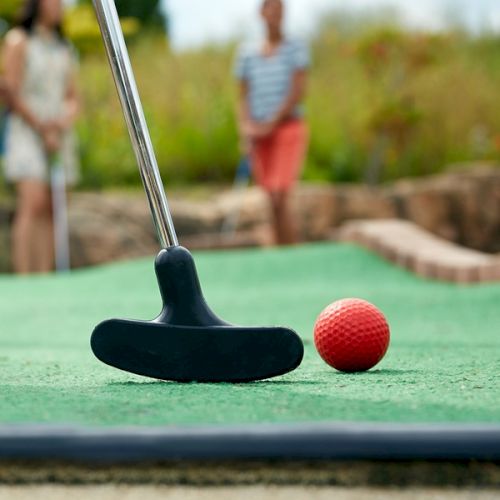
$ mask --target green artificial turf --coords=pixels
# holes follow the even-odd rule
[[[4,276],[0,280],[0,423],[70,423],[94,425],[233,424],[267,422],[351,421],[444,422],[498,422],[500,414],[499,372],[500,334],[500,285],[456,286],[422,280],[361,249],[348,245],[323,244],[282,250],[200,253],[195,255],[208,303],[226,320],[245,325],[287,324],[300,332],[306,344],[305,360],[299,369],[283,377],[259,383],[235,385],[174,384],[148,380],[109,368],[94,359],[89,347],[89,336],[95,324],[108,317],[150,319],[159,311],[159,297],[151,259],[111,265],[61,276],[20,278]],[[370,372],[351,375],[341,374],[326,366],[316,353],[311,339],[315,317],[329,302],[344,297],[361,297],[373,302],[385,312],[392,329],[391,347],[382,363]]]

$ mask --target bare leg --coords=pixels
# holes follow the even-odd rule
[[[37,243],[36,257],[37,257],[35,272],[47,273],[54,270],[54,228],[50,187],[44,186],[45,189],[40,194],[40,199],[39,214],[35,231],[35,236]]]
[[[289,200],[290,200],[290,196],[288,192],[281,191],[270,193],[271,202],[273,214],[273,219],[274,229],[277,245],[292,245],[298,242],[297,232],[295,226],[291,212]]]
[[[49,241],[50,237],[50,248],[53,248],[51,233],[47,234],[51,227],[50,194],[46,185],[42,182],[31,180],[23,180],[16,185],[17,197],[17,207],[12,229],[12,256],[14,272],[21,274],[26,274],[31,272],[48,271],[52,268],[52,263],[48,264],[50,256]]]
[[[31,236],[33,224],[33,220],[30,208],[30,187],[28,181],[21,181],[16,185],[17,197],[16,211],[12,227],[12,262],[14,272],[18,274],[28,274],[31,270]]]

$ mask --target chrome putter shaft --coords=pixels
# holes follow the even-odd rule
[[[163,303],[161,314],[152,321],[140,321],[116,319],[104,321],[95,328],[91,340],[91,347],[97,358],[108,365],[143,376],[181,382],[248,382],[278,376],[295,369],[301,362],[303,355],[303,343],[293,330],[279,327],[263,328],[233,326],[217,317],[205,302],[192,257],[188,250],[179,246],[146,123],[115,5],[112,0],[94,0],[95,9],[141,174],[154,222],[162,249],[156,258],[155,268]]]

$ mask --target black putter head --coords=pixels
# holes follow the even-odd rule
[[[183,382],[247,382],[265,379],[284,374],[299,366],[303,357],[303,345],[299,336],[292,330],[280,327],[266,328],[233,326],[223,321],[214,314],[204,300],[193,259],[187,249],[178,246],[161,251],[156,259],[155,268],[164,306],[161,314],[154,321],[108,320],[98,325],[92,334],[91,347],[97,358],[108,365],[136,374],[163,380]]]

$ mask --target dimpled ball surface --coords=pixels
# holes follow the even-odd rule
[[[349,372],[365,371],[375,366],[384,356],[389,346],[390,334],[388,323],[380,310],[370,303],[360,299],[345,299],[333,303],[323,310],[315,323],[314,334],[315,345],[320,355],[326,363],[340,371]]]

